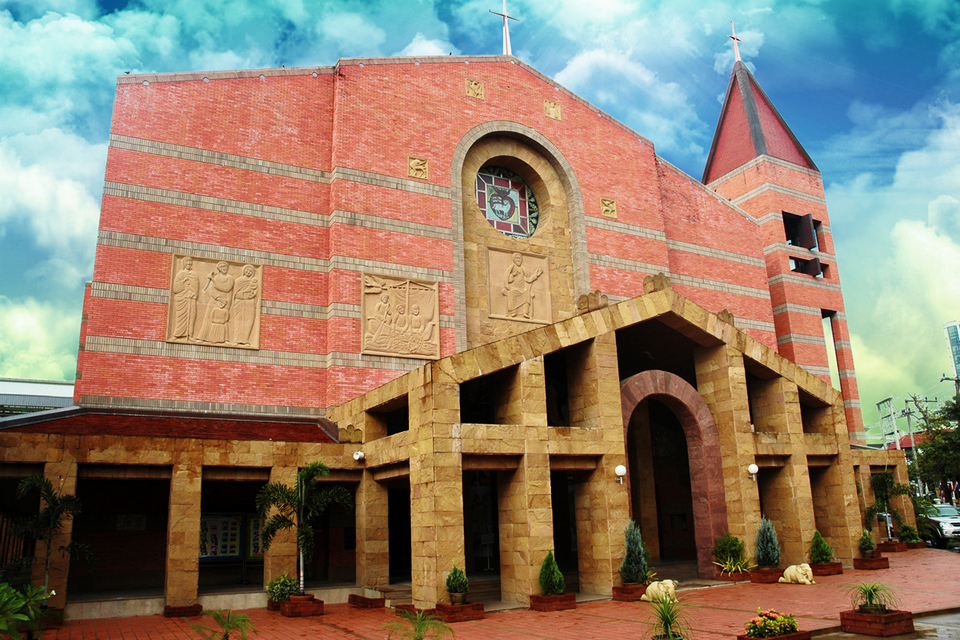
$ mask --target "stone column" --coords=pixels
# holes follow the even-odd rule
[[[514,415],[522,415],[526,446],[525,454],[516,470],[498,474],[498,494],[501,582],[502,600],[528,603],[530,594],[541,593],[538,581],[540,566],[547,553],[553,549],[553,530],[546,402],[542,356],[520,363],[517,379],[519,394],[512,394],[522,405],[522,410],[514,411]]]
[[[763,507],[766,517],[774,523],[782,550],[782,565],[805,563],[815,529],[814,510],[807,464],[798,388],[796,384],[782,378],[776,378],[765,385],[763,394],[756,398],[755,410],[762,405],[766,425],[764,429],[757,425],[759,442],[772,441],[787,452],[783,466],[764,472],[759,480],[763,494]]]
[[[60,552],[59,548],[70,543],[72,538],[73,518],[64,520],[61,531],[52,537],[51,544],[53,550],[50,559],[48,588],[57,593],[48,600],[49,607],[63,608],[66,602],[67,582],[70,565],[70,557]],[[77,477],[77,464],[70,448],[65,444],[60,460],[47,462],[44,466],[44,475],[52,484],[55,492],[66,495],[76,495]],[[32,571],[32,582],[37,585],[42,585],[44,578],[44,559],[46,555],[46,545],[38,540],[35,551],[35,561]],[[45,505],[41,503],[41,510]]]
[[[201,513],[202,453],[199,449],[193,450],[187,449],[174,452],[170,485],[165,586],[165,612],[180,613],[184,608],[197,606],[198,593],[200,517]]]
[[[596,468],[585,481],[575,486],[575,507],[576,511],[580,593],[610,595],[618,576],[617,571],[625,553],[624,530],[628,521],[630,487],[616,482],[615,466],[625,463],[626,455],[622,414],[620,407],[620,391],[615,332],[608,332],[595,338],[588,349],[579,389],[585,415],[594,417],[583,426],[597,426],[601,429],[605,451]]]
[[[410,429],[413,434],[410,458],[412,567],[412,598],[416,607],[431,607],[438,602],[449,602],[444,579],[455,561],[462,569],[465,563],[462,474],[462,455],[453,436],[459,422],[459,388],[452,378],[434,364],[422,368],[410,376],[411,386],[408,397],[409,401]]]
[[[356,571],[358,584],[367,588],[375,588],[389,584],[389,540],[388,517],[388,492],[386,487],[375,481],[370,471],[364,471],[356,496]]]
[[[714,348],[702,348],[695,351],[697,389],[712,414],[717,425],[722,455],[723,476],[728,532],[747,543],[748,550],[752,547],[760,520],[760,504],[757,483],[748,476],[747,467],[755,461],[755,445],[750,423],[749,401],[742,353],[728,345],[722,345]]]
[[[284,574],[298,579],[298,554],[295,529],[289,529],[276,534],[270,546],[264,553],[264,584]],[[288,486],[295,486],[298,471],[297,457],[291,444],[287,443],[276,444],[269,480],[272,483],[281,483]]]

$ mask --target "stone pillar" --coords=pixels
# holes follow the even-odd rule
[[[749,401],[742,353],[726,344],[717,347],[699,349],[695,351],[697,389],[713,416],[717,425],[722,455],[723,476],[728,532],[746,542],[748,549],[752,547],[760,520],[760,504],[757,483],[748,476],[747,467],[755,461],[755,445],[750,423]]]
[[[174,453],[170,484],[165,587],[165,611],[177,611],[197,605],[199,570],[199,549],[202,471],[201,450],[179,450]]]
[[[660,546],[657,507],[649,417],[649,404],[642,401],[634,411],[629,427],[627,437],[630,456],[628,485],[631,497],[632,517],[640,527],[643,540],[650,553],[650,559],[655,562],[660,562]]]
[[[529,595],[541,593],[538,581],[540,566],[547,553],[553,549],[552,497],[551,493],[546,404],[542,356],[520,363],[517,381],[523,408],[526,451],[516,471],[499,473],[497,482],[498,496],[501,577],[501,596],[502,600],[529,603]]]
[[[289,529],[276,534],[269,548],[264,553],[264,584],[284,574],[298,579],[298,554],[295,529]],[[278,449],[274,453],[269,482],[274,483],[281,483],[288,486],[295,486],[298,471],[297,458],[292,447],[288,442],[275,445]]]
[[[588,351],[579,388],[585,414],[592,417],[587,424],[601,428],[606,451],[586,481],[575,485],[575,506],[576,510],[580,593],[610,595],[618,576],[617,571],[625,553],[624,530],[629,518],[630,485],[616,483],[615,467],[626,462],[622,413],[620,409],[620,392],[615,333],[609,332],[594,339]]]
[[[389,582],[389,540],[388,517],[388,492],[386,487],[375,481],[370,471],[365,471],[358,488],[356,496],[356,565],[357,583],[364,587],[371,588],[386,586]]]
[[[462,459],[455,433],[459,426],[459,388],[451,377],[434,364],[422,368],[410,376],[409,410],[412,439],[410,462],[412,565],[412,599],[416,607],[431,607],[438,602],[449,602],[444,580],[455,562],[462,569],[465,564],[462,472]]]
[[[782,551],[782,564],[787,565],[806,562],[815,527],[813,502],[806,458],[806,451],[797,384],[779,377],[765,385],[763,394],[755,398],[755,419],[759,407],[762,405],[766,427],[762,430],[758,424],[758,442],[771,442],[786,452],[783,466],[768,470],[764,468],[758,480],[762,492],[764,515],[774,523]]]
[[[67,585],[70,563],[70,556],[60,552],[59,548],[70,543],[72,538],[73,518],[64,520],[61,531],[52,537],[51,544],[53,551],[50,556],[49,579],[48,588],[57,593],[48,600],[49,607],[64,608],[66,600]],[[65,444],[61,460],[48,462],[44,466],[44,475],[52,484],[55,492],[65,495],[76,495],[77,475],[77,464],[71,450]],[[35,551],[35,561],[32,571],[32,583],[42,586],[45,572],[44,561],[46,554],[46,545],[38,540]],[[46,506],[41,503],[40,508]]]

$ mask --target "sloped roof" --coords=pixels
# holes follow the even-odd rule
[[[737,61],[734,66],[727,89],[717,127],[702,179],[703,184],[708,184],[761,155],[768,155],[812,170],[819,171],[791,130],[751,73],[741,61]]]

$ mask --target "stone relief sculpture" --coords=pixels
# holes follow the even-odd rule
[[[428,161],[425,159],[412,157],[408,157],[408,176],[419,179],[428,179]]]
[[[440,357],[439,330],[439,300],[437,283],[368,274],[363,274],[361,311],[362,353],[368,354],[435,359]]]
[[[339,443],[350,443],[363,444],[363,435],[361,430],[356,428],[352,423],[345,428],[339,428]]]
[[[601,198],[601,215],[612,218],[617,218],[617,208],[616,201],[612,199]]]
[[[484,86],[483,82],[469,79],[466,79],[466,96],[484,100]]]
[[[561,108],[560,104],[545,99],[544,104],[545,116],[557,120],[561,120]]]
[[[242,264],[196,258],[189,256],[174,256],[167,329],[167,341],[172,342],[258,349],[261,293],[260,266],[249,264]]]
[[[552,313],[548,272],[550,267],[546,257],[492,249],[488,249],[488,276],[490,280],[488,287],[488,296],[490,317],[541,323],[552,323]]]
[[[582,314],[600,309],[608,306],[608,296],[597,290],[588,294],[584,294],[578,297],[577,302],[577,313]]]

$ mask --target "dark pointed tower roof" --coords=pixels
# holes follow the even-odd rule
[[[817,171],[818,169],[748,69],[740,60],[734,65],[724,100],[719,120],[701,182],[707,184],[761,155],[767,155]]]

